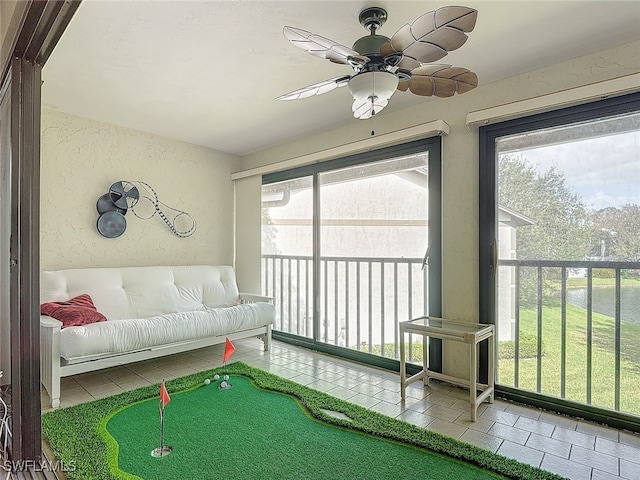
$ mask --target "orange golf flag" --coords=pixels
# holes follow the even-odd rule
[[[228,338],[226,338],[225,348],[223,358],[223,363],[226,363],[229,358],[233,353],[235,351],[235,347],[234,346]]]
[[[163,381],[160,386],[160,398],[161,408],[164,409],[164,408],[170,401],[171,400],[165,385],[164,381]]]

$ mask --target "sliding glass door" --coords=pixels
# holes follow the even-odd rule
[[[640,415],[640,402],[634,392],[639,379],[640,357],[636,354],[640,328],[639,304],[640,265],[640,96],[636,94],[482,128],[480,204],[481,212],[481,286],[484,290],[480,300],[482,320],[496,324],[498,345],[497,382],[500,388],[519,399],[529,398],[565,409],[579,409],[593,413],[600,422]]]
[[[277,316],[275,337],[292,341],[311,343],[320,349],[356,357],[361,354],[396,360],[399,355],[399,322],[428,313],[440,315],[440,138],[435,138],[350,157],[265,177],[263,181],[263,229],[262,233],[263,289],[266,294],[275,297]],[[429,262],[425,257],[429,248]]]

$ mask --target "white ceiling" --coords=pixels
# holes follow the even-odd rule
[[[308,133],[332,129],[356,121],[352,116],[350,94],[344,87],[323,95],[294,101],[274,102],[273,97],[326,79],[351,73],[350,67],[314,57],[292,46],[281,34],[284,25],[305,29],[351,47],[354,41],[367,34],[358,21],[358,13],[367,6],[383,6],[390,17],[379,33],[388,36],[425,12],[447,5],[463,4],[479,11],[477,23],[466,44],[439,62],[468,68],[478,74],[480,85],[640,39],[640,3],[636,1],[479,1],[445,2],[385,0],[313,1],[129,0],[84,0],[43,70],[43,102],[46,107],[240,155],[244,155]],[[382,115],[430,99],[396,91]]]

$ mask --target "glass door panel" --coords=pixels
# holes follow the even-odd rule
[[[640,379],[640,357],[636,352],[640,326],[640,114],[634,113],[564,125],[499,137],[496,142],[498,250],[497,293],[498,380],[500,384],[605,408],[640,414],[640,402],[632,392]]]
[[[263,185],[262,190],[262,277],[263,293],[274,298],[276,313],[275,330],[306,338],[313,339],[313,278],[313,176],[306,176],[301,178]]]
[[[318,341],[390,358],[399,358],[398,322],[426,313],[427,297],[426,281],[429,269],[422,267],[428,240],[428,153],[421,153],[378,162],[359,165],[318,174],[319,194],[319,312]]]

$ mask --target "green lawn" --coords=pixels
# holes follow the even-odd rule
[[[592,338],[591,405],[614,409],[615,382],[614,327],[614,319],[594,312],[592,318],[593,323]],[[567,305],[565,398],[587,404],[586,390],[587,380],[587,331],[586,310],[573,305]],[[640,380],[640,325],[621,321],[620,406],[620,410],[640,415],[640,397],[634,395]],[[541,361],[541,393],[561,397],[561,307],[543,307],[542,332],[544,351]],[[537,379],[537,358],[521,354],[519,364],[519,388],[535,391]],[[537,312],[535,308],[520,310],[520,335],[537,341]],[[499,358],[498,383],[505,385],[514,386],[514,370],[515,360],[511,358]]]
[[[593,312],[592,319],[591,405],[615,410],[615,329],[614,318]],[[587,313],[584,309],[568,303],[566,324],[565,399],[587,404]],[[561,308],[557,306],[544,306],[543,310],[542,329],[541,394],[561,397],[562,332],[561,325]],[[627,413],[640,414],[640,397],[634,394],[640,383],[640,325],[621,321],[620,370],[620,410]],[[520,309],[519,389],[537,391],[537,309]],[[499,342],[499,354],[497,383],[508,386],[514,386],[515,359],[513,342]],[[422,343],[413,342],[411,360],[415,363],[422,363]],[[393,344],[385,344],[384,357],[395,358]],[[380,345],[374,345],[372,353],[380,355]],[[407,355],[409,360],[409,345],[406,343]]]
[[[614,318],[593,312],[592,317],[591,405],[615,410],[615,329]],[[565,365],[565,399],[587,404],[587,310],[567,303]],[[552,396],[561,397],[562,332],[560,306],[544,306],[543,310],[542,327],[541,393]],[[620,368],[620,411],[640,415],[640,396],[634,394],[640,384],[640,325],[621,321]],[[538,333],[536,308],[520,309],[519,388],[537,392],[537,347]],[[515,358],[514,342],[500,342],[498,346],[499,357],[497,383],[507,386],[514,386]],[[414,341],[411,346],[411,356],[406,342],[407,360],[416,363],[422,363],[422,343]],[[393,343],[385,344],[384,357],[396,358]],[[378,355],[382,354],[380,345],[373,345],[372,353]]]

